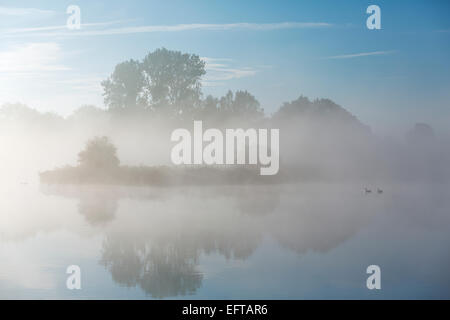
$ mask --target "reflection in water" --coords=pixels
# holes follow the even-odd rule
[[[108,235],[103,243],[101,264],[104,265],[111,274],[114,281],[121,285],[129,287],[138,285],[148,294],[155,298],[161,298],[182,295],[186,295],[193,294],[201,286],[202,276],[196,269],[198,258],[196,254],[186,249],[184,243],[156,243],[158,244],[147,243],[141,238],[113,236]]]
[[[90,193],[81,195],[78,205],[78,210],[80,214],[84,216],[87,222],[92,225],[104,225],[113,220],[117,209],[117,198],[112,198],[107,195],[95,193]]]
[[[289,197],[297,200],[287,203],[279,213],[270,217],[271,223],[271,232],[280,244],[298,253],[303,254],[310,250],[325,253],[337,247],[368,223],[370,216],[376,213],[382,203],[383,198],[368,198],[363,196],[358,192],[351,192],[337,188],[322,189],[318,188],[300,189],[291,190]]]
[[[245,186],[236,188],[235,193],[232,195],[236,198],[238,210],[244,214],[257,215],[264,215],[272,213],[280,204],[280,187],[275,185],[270,187],[265,187]]]
[[[62,186],[41,185],[41,190],[44,194],[51,195],[55,195],[67,198],[78,199],[77,210],[91,226],[103,226],[114,220],[118,205],[118,201],[121,196],[120,189],[114,188],[108,188],[87,186],[81,187],[72,185]]]
[[[353,235],[368,221],[369,213],[375,211],[370,207],[376,202],[370,201],[357,190],[318,186],[301,187],[297,186],[240,186],[200,188],[182,188],[166,189],[107,187],[98,188],[90,187],[46,187],[45,193],[78,199],[78,211],[91,226],[105,228],[99,263],[108,270],[116,284],[127,287],[139,287],[147,294],[155,298],[162,298],[195,294],[202,284],[203,276],[198,267],[202,255],[218,254],[229,260],[247,260],[255,251],[265,236],[274,239],[282,246],[301,254],[309,251],[328,252]],[[114,221],[117,211],[121,221]]]
[[[201,285],[203,276],[197,269],[199,258],[202,253],[208,254],[215,253],[221,254],[228,259],[244,259],[250,256],[257,246],[257,240],[246,237],[226,237],[214,238],[212,234],[184,235],[169,239],[154,239],[149,235],[143,236],[110,234],[105,237],[102,249],[101,264],[105,266],[118,284],[130,287],[138,285],[148,294],[155,298],[160,298],[194,294]]]
[[[0,281],[4,297],[33,296],[29,288],[39,289],[54,298],[70,296],[67,290],[60,292],[55,289],[64,279],[67,264],[80,263],[88,278],[83,287],[83,297],[159,298],[194,295],[201,298],[300,298],[371,298],[365,287],[365,268],[376,261],[386,272],[383,277],[385,286],[395,286],[397,291],[385,290],[377,295],[389,298],[407,298],[448,297],[450,260],[445,250],[450,242],[448,227],[450,223],[450,188],[442,185],[383,185],[383,194],[364,194],[364,185],[310,183],[295,185],[195,187],[161,188],[104,186],[3,186],[9,195],[8,201],[0,200]]]

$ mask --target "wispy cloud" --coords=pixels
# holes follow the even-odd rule
[[[255,68],[247,67],[237,67],[233,66],[233,59],[218,58],[202,57],[202,60],[206,62],[205,68],[207,73],[203,81],[204,86],[218,86],[223,84],[223,81],[227,81],[229,80],[252,76],[256,74],[257,70]]]
[[[0,6],[0,16],[4,15],[5,16],[17,16],[38,15],[51,15],[55,13],[54,11],[49,10],[45,10],[33,8],[24,8],[4,7]]]
[[[59,25],[57,26],[32,27],[25,28],[21,28],[5,29],[0,31],[0,35],[14,35],[21,34],[23,35],[37,33],[44,31],[51,31],[49,32],[55,31],[68,30],[66,25]],[[85,23],[81,24],[81,28],[102,27],[125,22],[123,20],[119,20],[117,21],[102,22],[94,23]],[[37,35],[43,35],[41,33]],[[51,33],[47,33],[50,35]]]
[[[108,75],[78,69],[68,65],[68,59],[74,52],[67,52],[60,44],[53,42],[46,42],[40,43],[32,42],[20,45],[10,46],[0,50],[0,104],[12,101],[19,101],[33,106],[52,107],[56,109],[63,108],[74,108],[82,104],[102,104],[102,91],[100,83]]]
[[[387,55],[395,53],[395,51],[375,51],[373,52],[367,52],[351,54],[339,55],[326,57],[322,59],[348,59],[362,57],[370,56]]]
[[[264,31],[286,29],[313,28],[319,28],[330,27],[332,24],[324,23],[313,23],[291,22],[284,22],[280,23],[265,23],[261,24],[253,23],[243,23],[221,24],[189,24],[167,25],[156,25],[114,28],[104,30],[100,30],[83,32],[78,32],[78,35],[111,35],[120,34],[141,33],[164,32],[176,32],[198,30],[216,31],[225,30],[241,30],[245,29],[247,30]]]
[[[5,75],[19,74],[26,75],[52,71],[64,71],[70,69],[60,63],[61,55],[61,47],[56,43],[50,42],[48,43],[31,43],[20,46],[11,47],[0,52],[0,74]]]
[[[93,89],[97,90],[100,86],[101,81],[107,76],[103,75],[78,74],[71,68],[62,62],[67,53],[64,53],[59,44],[51,42],[45,43],[30,43],[20,46],[10,47],[0,52],[0,80],[7,81],[8,79],[21,81],[27,79],[42,80],[47,83],[52,82],[58,82],[58,84],[74,90],[83,89],[87,91]]]
[[[286,29],[302,29],[325,28],[332,27],[332,24],[323,22],[291,22],[269,23],[245,23],[215,24],[188,24],[166,25],[154,25],[110,28],[95,30],[85,30],[81,29],[76,31],[72,30],[63,30],[64,28],[47,27],[35,28],[30,31],[53,31],[51,32],[47,32],[33,33],[37,36],[91,36],[114,35],[132,34],[141,33],[168,32],[199,31],[217,31],[240,30],[266,31]],[[27,35],[30,30],[23,30],[23,35]],[[15,34],[20,36],[20,32],[16,30]],[[7,34],[8,30],[2,34]],[[96,24],[89,24],[92,26]]]

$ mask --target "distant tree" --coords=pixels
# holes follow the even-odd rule
[[[106,114],[105,110],[97,107],[93,105],[84,105],[73,111],[69,118],[71,119],[80,120],[87,120],[104,116]]]
[[[298,99],[291,102],[285,103],[283,105],[276,114],[278,116],[285,117],[289,118],[293,116],[309,116],[314,117],[316,116],[324,118],[327,117],[337,118],[354,119],[354,116],[347,111],[343,108],[335,103],[331,100],[327,99],[323,99],[309,100],[307,97],[301,96]]]
[[[37,119],[41,114],[37,110],[30,108],[24,104],[16,103],[15,104],[9,103],[5,103],[0,108],[0,117],[6,120],[17,120],[21,121],[25,120],[30,121]]]
[[[131,60],[123,62],[117,65],[112,75],[101,83],[104,91],[104,101],[110,110],[116,111],[127,110],[135,110],[139,107],[143,107],[145,101],[143,96],[144,76],[139,62],[132,59]]]
[[[173,111],[178,112],[186,108],[195,106],[199,101],[201,94],[201,78],[205,73],[205,62],[200,59],[197,55],[182,53],[179,51],[173,51],[162,48],[148,54],[144,59],[142,63],[142,67],[145,79],[145,89],[147,97],[151,107],[156,108],[162,106],[167,106],[172,107]]]
[[[86,145],[85,149],[78,154],[78,161],[80,166],[91,169],[110,169],[114,168],[118,166],[120,162],[117,156],[117,150],[115,146],[111,143],[108,137],[105,136],[101,137],[96,137],[88,141]]]
[[[7,103],[0,107],[0,120],[7,121],[18,124],[22,123],[23,124],[47,128],[56,126],[63,125],[64,118],[52,112],[46,112],[42,113],[23,104],[17,103],[13,104]]]
[[[204,110],[209,113],[215,113],[217,112],[219,100],[216,98],[210,95],[208,95],[204,100],[202,105]]]
[[[345,109],[329,99],[323,99],[309,100],[307,97],[301,96],[299,98],[291,102],[284,103],[278,111],[274,114],[273,119],[276,121],[282,120],[289,121],[301,118],[306,120],[312,124],[317,124],[322,126],[327,125],[334,125],[342,128],[346,127],[350,130],[350,127],[360,129],[365,132],[369,132],[371,129],[362,123],[353,115]]]
[[[260,104],[258,101],[253,95],[246,91],[237,91],[234,95],[232,91],[228,91],[226,95],[219,100],[219,112],[227,116],[239,117],[248,120],[252,120],[262,118],[264,114],[264,110],[260,108]]]
[[[407,133],[406,138],[409,144],[426,144],[431,143],[435,141],[435,134],[433,128],[429,125],[425,123],[416,123],[413,129],[412,129]]]
[[[219,100],[216,98],[210,95],[209,95],[203,100],[202,100],[200,105],[196,113],[197,118],[204,120],[216,120],[219,114],[218,112],[218,108]]]

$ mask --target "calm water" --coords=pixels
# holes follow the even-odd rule
[[[384,186],[384,194],[364,194],[362,185],[314,184],[276,186],[230,187],[137,188],[123,187],[50,187],[33,183],[1,186],[1,195],[9,195],[0,200],[0,298],[132,298],[136,299],[167,298],[250,298],[293,299],[316,298],[450,298],[450,190],[449,186],[395,184]],[[380,265],[382,274],[382,290],[372,292],[366,288],[366,267],[372,264]],[[82,290],[66,290],[66,267],[73,264],[81,266]]]

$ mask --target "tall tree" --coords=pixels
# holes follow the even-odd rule
[[[150,53],[143,60],[142,67],[145,78],[145,87],[147,96],[151,106],[155,108],[162,106],[170,106],[173,111],[178,112],[190,107],[194,107],[200,100],[201,92],[201,78],[205,73],[205,62],[200,59],[198,55],[189,54],[178,51],[173,51],[162,48]]]
[[[145,102],[143,94],[144,78],[141,68],[141,66],[139,62],[132,59],[121,63],[116,66],[114,71],[110,77],[101,83],[104,90],[104,98],[105,104],[110,108],[108,109],[116,111],[125,110],[134,110],[143,106]]]

